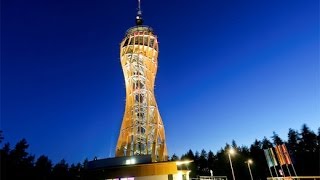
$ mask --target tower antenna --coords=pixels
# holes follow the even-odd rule
[[[141,8],[141,0],[138,0],[138,9],[136,19],[136,25],[142,25],[143,23],[142,13]]]
[[[138,0],[138,15],[142,15],[141,8],[141,2],[142,1]]]

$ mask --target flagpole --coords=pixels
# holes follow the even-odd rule
[[[285,153],[287,163],[285,164],[290,164],[291,165],[295,176],[297,177],[297,174],[294,167],[290,157],[290,155],[287,149],[285,143],[284,145],[283,143],[282,148]]]
[[[291,163],[291,165],[293,169],[295,175],[297,178],[297,174],[293,165],[293,163]]]
[[[288,172],[291,178],[291,175],[292,177],[290,170],[288,166],[288,164],[292,164],[290,156],[286,147],[285,144],[282,144],[281,146],[284,156],[285,156],[286,166],[288,170]]]
[[[279,165],[281,169],[282,173],[282,176],[285,177],[285,175],[284,171],[282,167],[282,165]]]
[[[300,180],[300,179],[297,175],[295,169],[293,165],[293,163],[291,163],[291,165],[293,169],[295,176],[298,180]]]
[[[274,178],[270,167],[267,169],[269,169],[272,179],[273,180]]]
[[[272,164],[271,163],[271,158],[270,160],[268,149],[264,149],[264,154],[266,158],[267,163],[270,174],[272,178],[272,180],[274,179],[271,169]]]
[[[277,168],[276,170],[275,166],[273,166],[274,169],[277,177],[279,177],[278,173],[277,172]]]
[[[279,177],[278,173],[277,172],[276,166],[278,165],[273,152],[272,148],[269,148],[268,151],[272,161],[272,164],[273,166],[277,177]]]
[[[275,146],[276,154],[277,156],[279,161],[279,165],[281,169],[282,173],[282,176],[285,177],[285,173],[282,167],[282,165],[286,164],[285,163],[280,150],[278,145]]]
[[[291,173],[288,167],[288,164],[286,164],[287,169],[290,177],[291,177]]]

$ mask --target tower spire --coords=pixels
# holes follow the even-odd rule
[[[138,9],[136,19],[136,25],[142,25],[143,23],[142,13],[141,8],[141,2],[142,1],[138,0]]]

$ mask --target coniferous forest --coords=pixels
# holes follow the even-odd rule
[[[287,139],[281,139],[276,132],[273,132],[269,138],[265,137],[261,140],[256,140],[249,146],[240,146],[234,141],[222,148],[216,152],[209,151],[204,150],[196,151],[190,149],[180,157],[174,154],[168,160],[184,160],[186,159],[194,161],[188,167],[191,171],[190,177],[205,176],[209,176],[211,169],[214,176],[228,176],[228,179],[232,179],[231,171],[227,151],[231,147],[236,150],[236,154],[231,157],[235,175],[239,179],[250,179],[249,171],[246,162],[248,159],[252,159],[251,169],[253,175],[253,179],[266,179],[270,174],[265,156],[263,150],[281,144],[285,144],[287,148],[298,176],[320,176],[320,126],[315,134],[305,123],[300,130],[289,129]],[[29,145],[26,139],[21,140],[11,148],[10,143],[5,141],[2,131],[0,132],[1,154],[1,180],[31,179],[36,180],[77,180],[94,179],[94,177],[89,177],[85,167],[88,160],[74,164],[69,164],[63,159],[59,162],[55,164],[45,155],[41,155],[37,158],[28,152]]]

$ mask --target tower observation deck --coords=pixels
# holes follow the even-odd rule
[[[127,30],[126,34],[120,45],[120,55],[121,63],[125,80],[126,92],[126,99],[125,110],[120,131],[116,148],[116,157],[142,155],[151,155],[152,161],[155,162],[167,160],[167,152],[164,127],[158,108],[154,94],[154,85],[158,64],[158,43],[157,38],[152,28],[142,25],[143,21],[140,6],[140,0],[139,1],[138,12],[136,18],[136,26],[133,27]]]

